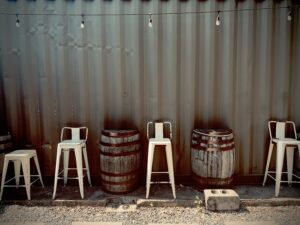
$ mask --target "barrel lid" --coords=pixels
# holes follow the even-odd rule
[[[102,135],[113,137],[119,137],[130,136],[135,135],[139,133],[137,130],[102,130]]]
[[[223,136],[232,135],[232,133],[233,133],[231,129],[195,129],[194,128],[193,133],[209,136]]]

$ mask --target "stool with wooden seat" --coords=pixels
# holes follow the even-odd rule
[[[64,127],[61,132],[61,142],[59,142],[57,148],[57,152],[54,183],[53,199],[55,199],[57,187],[57,183],[58,179],[64,179],[64,185],[66,185],[68,179],[78,179],[80,192],[82,199],[84,198],[83,181],[83,170],[86,170],[88,181],[91,187],[91,180],[88,161],[86,145],[86,142],[88,134],[88,127]],[[72,149],[75,154],[76,164],[76,168],[69,168],[69,153]],[[63,159],[64,168],[59,173],[59,166],[61,154],[63,151],[64,161]],[[77,177],[68,177],[68,170],[77,170]],[[64,139],[67,131],[71,132],[71,139]],[[85,166],[83,169],[82,154],[85,162]],[[81,139],[81,132],[85,133],[84,135],[84,139]],[[63,172],[63,177],[58,176]]]
[[[148,156],[147,168],[146,189],[146,198],[149,198],[150,184],[155,183],[170,183],[172,188],[173,196],[175,199],[176,197],[175,188],[174,171],[173,167],[172,148],[171,142],[172,134],[172,127],[170,122],[158,122],[154,123],[155,127],[155,137],[153,138],[149,138],[149,125],[153,123],[154,122],[148,122],[147,125],[147,138],[149,139]],[[152,172],[152,167],[154,154],[155,146],[159,146],[157,145],[161,145],[165,146],[167,162],[168,171],[164,172]],[[169,182],[151,182],[151,174],[153,173],[168,173],[169,177]],[[169,125],[170,138],[165,138],[163,134],[163,128],[165,124]]]
[[[275,194],[276,198],[279,194],[280,188],[280,183],[287,183],[290,185],[293,183],[300,183],[300,181],[293,181],[292,178],[294,177],[300,179],[300,177],[294,174],[293,173],[294,150],[298,147],[300,157],[300,141],[296,139],[296,131],[294,122],[290,121],[283,122],[273,121],[269,121],[268,125],[270,137],[270,142],[268,155],[265,172],[263,183],[263,187],[265,185],[267,177],[269,177],[275,180]],[[269,171],[269,166],[271,159],[273,148],[275,144],[277,145],[276,152],[276,171]],[[287,172],[282,172],[283,164],[284,160],[284,156],[285,152],[287,159]],[[288,138],[286,133],[287,129],[287,125],[291,125],[291,131],[293,138]],[[286,173],[288,176],[288,180],[281,180],[282,173]],[[273,134],[271,125],[275,125],[275,137]],[[271,174],[276,174],[275,177]]]
[[[23,187],[25,186],[28,200],[32,199],[31,198],[30,188],[32,184],[38,180],[40,180],[43,188],[44,186],[41,174],[38,160],[36,152],[36,150],[32,149],[28,150],[16,150],[5,155],[4,160],[2,178],[1,186],[0,199],[1,201],[4,187]],[[14,163],[15,177],[12,178],[6,181],[6,176],[8,165],[11,160]],[[30,159],[33,158],[35,163],[38,174],[39,175],[31,175],[30,170]],[[19,186],[20,176],[25,178],[24,179],[25,185],[20,185]],[[14,178],[16,182],[16,185],[12,185],[6,184],[13,180]],[[38,177],[38,178],[31,182],[31,177]],[[20,173],[21,165],[23,171],[23,175],[21,176]]]

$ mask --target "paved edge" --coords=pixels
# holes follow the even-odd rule
[[[131,197],[129,202],[123,200],[127,197],[120,197],[118,198],[114,198],[114,202],[111,202],[111,199],[93,200],[86,199],[80,200],[18,200],[5,200],[0,202],[0,206],[7,205],[13,205],[36,206],[66,206],[70,207],[77,206],[98,206],[102,207],[109,206],[109,204],[135,204],[139,207],[204,207],[204,201],[200,200],[194,200],[178,199],[174,200],[158,199],[136,199],[134,202]],[[270,199],[241,199],[241,206],[300,206],[300,199],[294,198],[274,198]]]

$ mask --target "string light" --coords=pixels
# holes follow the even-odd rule
[[[20,22],[18,16],[18,14],[16,14],[16,27],[20,27]]]
[[[85,27],[84,19],[84,15],[82,13],[82,17],[81,26],[80,24],[81,29],[84,29]]]
[[[153,14],[149,13],[149,18],[148,27],[152,28],[153,27],[152,22],[152,15]]]
[[[288,13],[287,20],[290,21],[292,20],[292,11],[290,7],[288,7]]]
[[[15,15],[16,17],[16,27],[20,27],[20,21],[18,16],[20,15],[25,16],[76,16],[74,17],[81,16],[82,20],[80,26],[82,29],[85,28],[84,16],[92,16],[90,17],[97,16],[95,17],[104,16],[143,16],[147,15],[149,16],[148,27],[153,27],[153,24],[152,15],[162,16],[163,15],[177,15],[200,14],[209,14],[218,12],[217,13],[216,24],[218,27],[221,23],[220,17],[220,13],[221,11],[209,10],[207,11],[193,11],[173,12],[169,12],[145,13],[87,13],[83,15],[84,14],[72,13],[20,13],[16,14],[8,12],[3,11],[1,12],[0,10],[0,15]],[[262,10],[286,9],[288,9],[287,20],[290,21],[292,20],[292,9],[298,7],[300,7],[300,4],[294,4],[291,6],[272,7],[256,8],[233,9],[227,9],[223,10],[222,9],[222,13],[241,12],[253,11]]]
[[[219,10],[217,16],[216,21],[216,25],[219,26],[221,22],[220,19],[220,14],[219,16],[220,11]]]

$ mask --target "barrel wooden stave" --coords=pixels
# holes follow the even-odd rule
[[[194,130],[192,137],[191,160],[192,169],[193,175],[193,179],[198,186],[203,187],[224,186],[230,186],[233,180],[234,168],[235,155],[234,140],[233,135],[231,130],[214,131],[212,132],[210,131]]]
[[[139,175],[140,169],[141,155],[139,141],[139,135],[137,131],[123,131],[106,131],[102,132],[100,148],[100,169],[102,186],[105,191],[116,194],[121,194],[130,192],[134,190],[137,186],[139,182]]]

